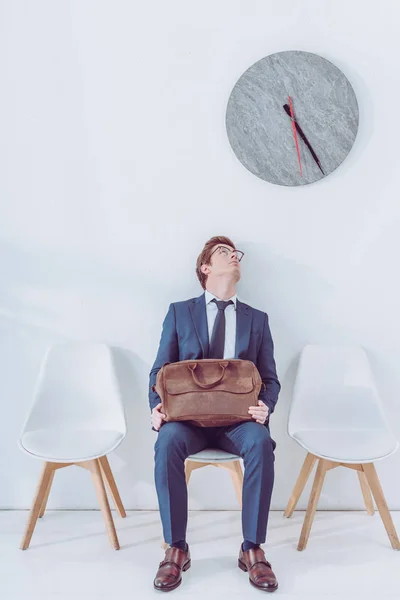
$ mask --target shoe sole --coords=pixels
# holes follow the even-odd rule
[[[182,577],[175,585],[168,587],[159,587],[154,584],[153,585],[154,589],[158,591],[167,592],[172,591],[176,589],[180,586],[182,582]],[[185,572],[190,568],[191,564],[191,560],[190,560],[182,567],[182,571]]]
[[[258,586],[254,583],[253,582],[249,576],[249,581],[252,586],[259,590],[267,592],[273,592],[277,590],[278,588],[278,584],[274,587],[269,587],[269,588]],[[247,572],[248,572],[248,570],[245,564],[238,559],[238,566],[242,571]]]

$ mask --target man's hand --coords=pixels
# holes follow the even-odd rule
[[[258,402],[258,406],[250,406],[248,411],[256,421],[257,422],[263,425],[264,425],[268,417],[269,412],[269,408],[265,405],[265,403],[260,400]]]
[[[151,421],[152,427],[158,431],[161,427],[165,418],[165,414],[161,413],[160,410],[162,407],[162,403],[159,403],[152,411],[151,417]]]

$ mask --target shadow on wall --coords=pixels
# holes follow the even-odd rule
[[[7,431],[2,432],[1,442],[12,449],[12,459],[23,468],[26,462],[29,476],[15,480],[15,473],[9,472],[7,460],[0,460],[0,471],[10,477],[8,491],[3,501],[5,506],[18,506],[29,498],[38,476],[37,470],[20,451],[15,443],[29,406],[43,354],[50,344],[71,339],[94,340],[112,344],[111,340],[121,339],[124,347],[124,340],[132,337],[130,332],[136,331],[136,323],[132,317],[136,303],[145,302],[150,313],[153,298],[146,298],[147,290],[146,280],[139,287],[134,269],[127,273],[111,264],[105,266],[91,261],[90,257],[63,256],[38,249],[19,248],[11,244],[0,242],[0,265],[3,277],[0,283],[0,329],[1,335],[0,352],[7,370],[1,381],[2,398],[15,398],[14,410],[9,409]],[[116,346],[112,351],[118,375],[127,421],[127,437],[118,449],[109,456],[126,508],[154,508],[156,504],[153,474],[153,450],[156,434],[151,430],[147,383],[150,366],[130,350]],[[70,501],[70,487],[73,483],[75,474],[67,474],[56,479],[49,506],[64,507],[66,500],[86,507],[88,488],[78,490]],[[140,336],[131,343],[140,349]]]
[[[289,497],[305,456],[304,451],[287,435],[287,422],[300,353],[303,347],[309,343],[344,343],[352,337],[352,333],[346,325],[342,327],[328,318],[326,309],[335,293],[335,288],[315,270],[305,265],[274,254],[267,244],[252,242],[246,244],[246,253],[251,256],[251,266],[242,272],[242,280],[239,285],[239,297],[253,306],[268,313],[273,340],[278,376],[282,386],[277,406],[270,423],[271,435],[277,443],[276,454],[276,481],[271,503],[272,509],[282,509],[282,498]]]
[[[110,456],[110,463],[115,464],[115,474],[118,485],[118,470],[122,474],[121,481],[125,483],[120,491],[126,507],[130,509],[141,508],[154,508],[157,502],[155,494],[153,465],[154,447],[157,435],[151,428],[150,416],[151,416],[148,400],[148,378],[144,382],[141,375],[144,371],[148,371],[148,365],[129,349],[111,347],[127,422],[127,435],[124,441]]]

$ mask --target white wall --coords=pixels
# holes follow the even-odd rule
[[[394,432],[400,437],[399,268],[399,158],[400,38],[398,32],[400,7],[396,1],[331,1],[171,0],[167,1],[2,1],[0,7],[0,145],[0,265],[0,362],[1,442],[0,507],[27,508],[30,504],[41,464],[20,452],[16,441],[27,410],[41,357],[48,342],[65,338],[105,340],[118,348],[130,434],[110,459],[127,508],[157,508],[153,479],[153,446],[156,434],[150,430],[147,397],[148,374],[156,353],[162,321],[169,303],[202,293],[194,273],[195,260],[204,242],[214,234],[230,235],[245,253],[239,298],[269,313],[276,349],[277,368],[284,387],[270,428],[277,443],[273,508],[284,508],[305,454],[286,434],[286,421],[298,351],[308,342],[357,342],[367,349]],[[226,103],[235,81],[251,64],[270,53],[290,49],[313,51],[333,61],[348,76],[358,96],[361,128],[350,156],[336,172],[317,184],[293,189],[270,185],[247,172],[230,150],[224,123]],[[237,508],[228,474],[224,480],[209,468],[195,473],[190,486],[191,508]],[[58,472],[48,507],[98,507],[88,474],[76,468]],[[363,508],[356,474],[338,469],[328,474],[320,508]],[[400,509],[399,453],[377,465],[390,507]]]

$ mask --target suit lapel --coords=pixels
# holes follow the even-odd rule
[[[194,326],[203,352],[203,358],[207,358],[209,353],[209,349],[208,328],[206,311],[205,298],[205,294],[202,294],[200,297],[193,299],[189,305],[189,307]]]
[[[244,358],[248,351],[251,331],[252,317],[250,307],[237,300],[236,317],[236,335],[235,354],[235,358]]]

